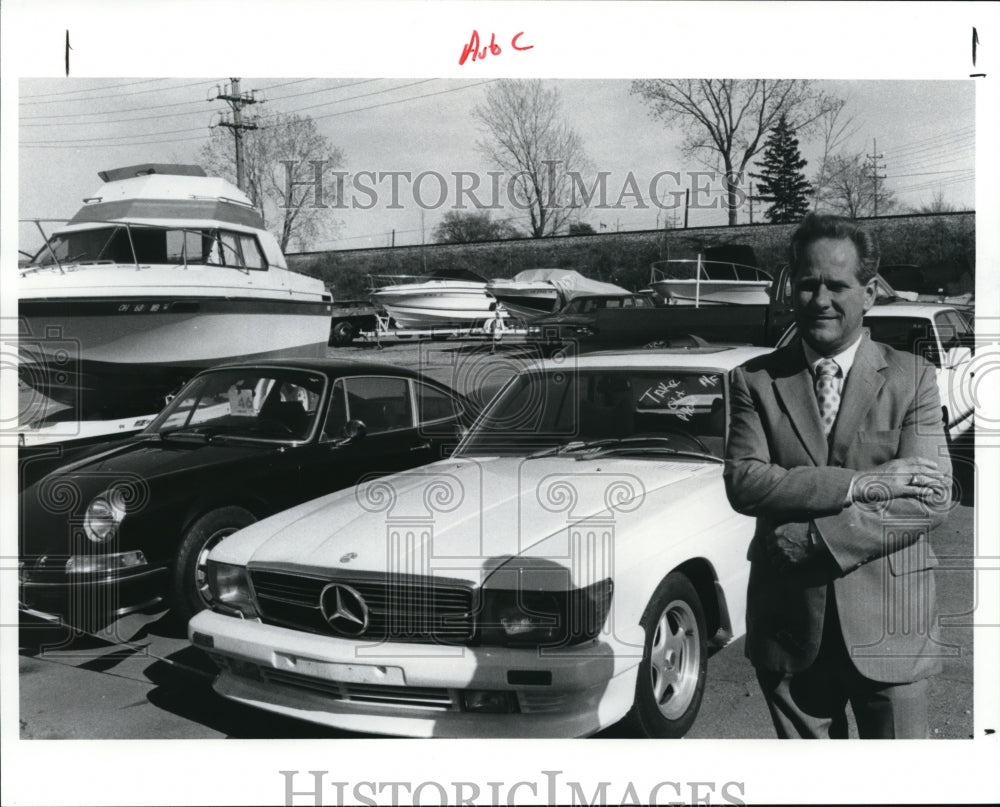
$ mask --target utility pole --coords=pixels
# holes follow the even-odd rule
[[[218,94],[210,100],[224,100],[229,104],[233,115],[232,120],[225,116],[217,125],[229,128],[233,133],[235,141],[236,163],[236,184],[241,191],[245,191],[244,184],[244,170],[243,131],[259,129],[255,120],[243,121],[242,112],[243,107],[258,103],[253,90],[249,93],[240,93],[240,78],[231,78],[225,92],[217,86]],[[252,200],[256,205],[258,200]]]
[[[879,180],[887,178],[885,174],[878,174],[879,170],[885,170],[885,164],[879,165],[878,160],[885,156],[877,152],[877,141],[873,137],[873,154],[865,156],[872,161],[870,177],[873,183],[873,217],[878,217],[878,196],[879,188],[878,184]]]

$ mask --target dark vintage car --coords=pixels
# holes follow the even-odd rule
[[[134,437],[94,449],[24,488],[20,500],[20,606],[89,631],[103,627],[121,615],[169,603],[174,613],[184,620],[207,605],[209,595],[203,573],[204,557],[222,538],[263,517],[348,486],[365,477],[419,466],[444,457],[474,416],[469,402],[453,390],[413,371],[384,364],[319,359],[231,365],[207,370],[194,377],[147,428]]]

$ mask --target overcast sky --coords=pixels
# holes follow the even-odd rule
[[[313,116],[319,128],[345,155],[344,171],[439,173],[449,181],[444,204],[434,205],[440,193],[438,180],[426,177],[419,188],[426,206],[423,218],[410,181],[400,180],[399,209],[392,209],[389,179],[377,184],[378,201],[371,210],[329,210],[327,214],[339,223],[333,239],[313,245],[315,249],[345,249],[388,245],[395,229],[396,245],[421,243],[457,200],[453,172],[466,171],[482,175],[494,168],[475,146],[482,135],[470,111],[485,98],[489,79],[242,78],[242,90],[255,90],[270,109]],[[207,101],[228,78],[222,76],[203,79],[23,79],[20,83],[20,218],[69,218],[100,184],[96,171],[145,162],[195,162],[224,103]],[[846,150],[870,154],[876,140],[888,188],[895,192],[901,210],[929,202],[939,191],[956,209],[974,208],[975,89],[973,81],[856,81],[818,81],[824,91],[846,99],[857,130]],[[642,99],[631,94],[628,80],[566,79],[546,82],[560,93],[565,120],[579,132],[595,170],[608,172],[608,200],[617,201],[630,171],[636,177],[646,208],[633,195],[623,198],[624,209],[589,209],[581,218],[596,229],[649,229],[667,224],[674,215],[653,205],[648,193],[650,180],[660,171],[682,172],[681,185],[666,177],[658,187],[662,193],[691,186],[690,173],[706,167],[680,153],[681,133],[652,118]],[[690,210],[690,226],[726,224],[725,210],[707,208]],[[800,143],[810,177],[817,164],[819,142],[815,137]],[[21,226],[22,249],[39,242],[34,226]],[[492,214],[519,224],[525,215],[509,207]],[[720,184],[714,182],[706,203],[719,199]],[[747,222],[750,209],[743,207],[738,221]],[[355,193],[353,198],[366,205],[369,197]]]

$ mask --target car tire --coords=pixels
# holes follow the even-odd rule
[[[647,606],[643,619],[646,636],[643,657],[638,670],[634,701],[628,720],[641,736],[657,738],[682,738],[693,724],[701,705],[706,681],[707,665],[707,642],[704,612],[700,599],[693,585],[683,574],[674,572],[668,575],[660,585]]]
[[[333,329],[332,336],[332,341],[335,346],[348,346],[352,344],[356,335],[355,329],[353,324],[345,321],[336,324]]]
[[[242,528],[254,523],[257,519],[250,511],[238,506],[227,506],[209,512],[201,516],[188,528],[180,545],[172,573],[171,590],[171,602],[173,614],[185,622],[202,610],[208,607],[211,599],[204,573],[205,561],[210,550],[224,538]]]

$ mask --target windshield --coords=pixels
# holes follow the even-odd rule
[[[159,264],[196,264],[226,266],[248,269],[266,269],[267,265],[257,240],[253,234],[217,229],[176,229],[132,225],[128,226],[111,226],[67,232],[55,235],[34,257],[30,267],[55,266],[56,260],[62,265],[85,263]]]
[[[579,297],[572,300],[563,308],[563,313],[590,313],[601,309],[644,308],[653,308],[653,302],[648,298],[637,296],[626,297],[618,296],[609,298],[595,297]]]
[[[529,456],[552,450],[587,450],[593,443],[601,443],[600,451],[661,454],[674,451],[723,459],[726,414],[724,373],[715,370],[607,368],[570,371],[555,369],[522,373],[495,399],[457,450],[455,456],[511,455]]]
[[[159,435],[164,438],[220,439],[235,438],[288,442],[308,439],[313,433],[325,386],[325,376],[306,371],[276,368],[240,368],[209,372],[198,376],[186,385],[178,395],[146,429],[143,435]]]

